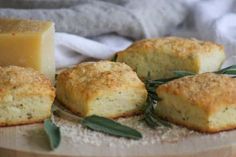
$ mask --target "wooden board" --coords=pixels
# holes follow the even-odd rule
[[[135,156],[152,157],[156,156],[171,157],[197,156],[201,157],[234,156],[236,155],[236,131],[230,131],[218,134],[207,135],[203,135],[196,137],[189,137],[175,143],[152,144],[144,146],[137,146],[126,148],[118,146],[117,147],[97,146],[92,145],[88,144],[83,144],[75,145],[71,142],[67,140],[62,138],[62,142],[58,149],[54,151],[49,151],[49,146],[46,135],[43,130],[43,124],[34,124],[30,125],[19,126],[0,128],[0,157],[56,157],[64,157],[75,156],[82,157],[93,156],[97,157],[114,156],[124,156],[128,157]]]

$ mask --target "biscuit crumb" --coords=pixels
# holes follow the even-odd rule
[[[141,120],[143,116],[137,116],[126,118],[121,118],[117,120],[119,122],[123,124],[131,127],[138,130],[143,134],[143,138],[139,140],[134,140],[110,136],[105,134],[89,130],[83,127],[77,122],[73,121],[69,121],[59,117],[53,116],[53,120],[57,125],[61,127],[62,135],[68,139],[68,142],[75,144],[89,144],[97,146],[105,145],[109,147],[115,147],[120,146],[124,148],[141,145],[145,146],[148,145],[160,144],[164,142],[170,143],[174,143],[184,139],[185,138],[191,136],[198,136],[201,134],[194,131],[178,126],[174,125],[170,128],[162,126],[155,129],[150,128]]]

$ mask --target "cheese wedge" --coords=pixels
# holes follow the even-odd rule
[[[54,83],[55,72],[55,68],[54,45],[54,25],[52,22],[31,20],[7,19],[0,18],[0,66],[16,65],[17,66],[30,67],[41,72],[47,76]]]

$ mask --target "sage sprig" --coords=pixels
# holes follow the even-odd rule
[[[215,72],[215,73],[220,74],[225,74],[232,75],[236,75],[236,65],[232,65],[232,66],[227,67]]]
[[[164,84],[173,80],[181,78],[187,76],[196,75],[196,73],[191,72],[187,71],[183,71],[179,70],[181,71],[173,71],[174,75],[174,77],[169,78],[165,79],[161,79],[153,80],[148,79],[147,78],[146,83],[148,83],[148,85],[147,89],[154,88],[155,88],[154,90],[160,85]],[[220,74],[236,75],[236,65],[233,65],[222,69],[218,71],[213,72],[213,73]],[[153,89],[152,90],[153,92]]]
[[[171,127],[171,126],[168,122],[161,119],[155,114],[155,108],[157,101],[150,96],[148,96],[147,101],[145,106],[144,115],[144,120],[149,127],[154,128],[158,126],[164,126]]]
[[[116,54],[112,57],[111,61],[116,62],[117,58],[117,54]]]
[[[81,123],[83,127],[85,127],[95,131],[101,132],[114,136],[128,138],[137,140],[141,138],[142,138],[142,134],[136,130],[107,118],[94,115],[83,118],[70,113],[66,111],[61,109],[55,105],[53,105],[52,109],[52,113],[55,115],[59,116],[63,116],[70,120],[72,119],[77,121]],[[59,145],[61,140],[61,136],[60,127],[56,126],[50,119],[46,119],[44,122],[44,129],[48,137],[50,144],[50,146],[52,150],[56,149]]]
[[[52,150],[56,149],[59,145],[61,140],[61,135],[60,128],[55,125],[51,120],[52,119],[46,119],[44,122],[44,129],[48,137],[50,144],[50,146]]]
[[[163,126],[171,127],[171,125],[167,122],[161,119],[156,115],[155,110],[155,106],[156,106],[159,99],[156,93],[156,88],[161,84],[162,84],[167,81],[166,79],[158,80],[151,80],[150,77],[150,73],[148,73],[148,76],[146,80],[145,81],[145,86],[148,92],[148,96],[145,104],[144,113],[144,118],[143,118],[147,125],[152,128],[156,128],[154,127],[165,125]]]
[[[145,81],[145,85],[148,92],[148,97],[145,105],[144,114],[144,120],[149,127],[154,128],[158,126],[164,125],[165,126],[171,126],[169,123],[159,118],[155,113],[155,106],[158,105],[158,101],[161,101],[156,93],[156,88],[161,85],[169,82],[183,77],[195,75],[195,73],[187,71],[173,71],[174,75],[174,77],[169,78],[165,79],[161,79],[153,80],[150,79],[150,73],[148,73],[148,76],[146,80]],[[227,67],[213,73],[220,74],[222,74],[235,75],[231,77],[235,77],[236,73],[236,65],[232,65],[232,66]]]
[[[82,124],[82,126],[90,129],[96,131],[101,132],[114,136],[128,138],[137,140],[138,139],[142,138],[142,134],[136,130],[127,126],[121,124],[113,120],[103,117],[94,115],[83,118],[67,112],[67,111],[57,108],[58,109],[54,109],[53,113],[57,115],[64,116],[67,118],[71,119],[76,120]]]
[[[232,75],[236,75],[236,65],[232,65],[230,66],[214,72],[212,73],[219,74],[223,74]],[[174,71],[175,77],[169,79],[173,79],[172,80],[174,79],[183,77],[191,75],[195,75],[196,74],[191,72],[185,71]],[[159,81],[157,80],[156,80],[154,81]]]
[[[176,78],[179,78],[187,76],[195,75],[196,73],[191,72],[187,71],[182,71],[178,70],[180,71],[175,71],[173,72]]]

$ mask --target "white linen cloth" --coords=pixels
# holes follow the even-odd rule
[[[132,41],[120,36],[114,35],[107,35],[101,36],[91,39],[89,39],[82,37],[70,34],[64,33],[56,33],[55,36],[55,48],[56,68],[58,69],[70,66],[71,65],[77,64],[85,60],[102,59],[107,59],[112,58],[113,55],[118,51],[124,49],[129,46],[132,42]]]
[[[236,0],[181,0],[186,2],[186,5],[189,9],[189,14],[183,23],[169,34],[167,35],[171,35],[187,37],[193,37],[204,40],[210,40],[224,45],[227,57],[227,60],[223,66],[226,66],[232,64],[236,64]],[[88,39],[81,37],[64,33],[56,33],[56,67],[59,68],[65,67],[74,64],[76,64],[82,61],[90,58],[99,59],[106,59],[110,58],[118,51],[124,49],[132,43],[132,41],[123,37],[115,35],[105,35],[96,37],[92,39]]]

